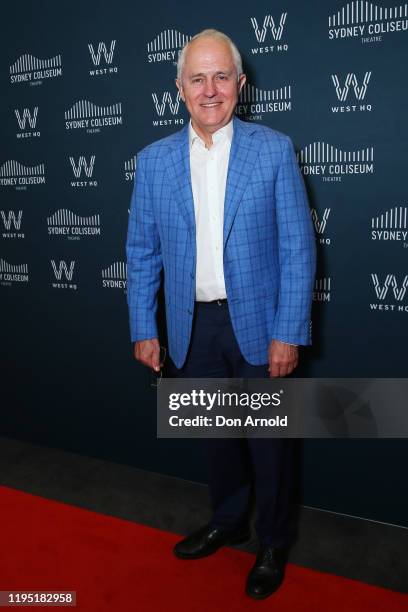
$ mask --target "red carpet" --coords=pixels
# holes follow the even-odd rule
[[[222,549],[210,558],[188,562],[175,559],[170,550],[179,537],[172,534],[41,498],[0,486],[1,547],[0,574],[0,590],[75,590],[77,594],[77,607],[73,609],[89,612],[148,612],[177,610],[181,612],[238,612],[251,609],[285,612],[403,612],[408,610],[408,596],[403,594],[292,565],[288,565],[285,583],[277,593],[267,600],[253,601],[244,594],[244,587],[246,575],[254,560],[252,555],[231,549]]]

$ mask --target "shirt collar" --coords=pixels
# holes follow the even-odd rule
[[[215,144],[221,140],[222,138],[226,137],[230,143],[232,142],[233,132],[233,119],[231,119],[230,122],[215,132],[213,134],[213,143]],[[190,150],[196,144],[200,144],[205,148],[205,144],[203,141],[198,135],[192,126],[191,120],[190,118],[189,127],[189,142]]]

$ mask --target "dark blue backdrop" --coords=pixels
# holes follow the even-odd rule
[[[334,1],[230,2],[136,4],[132,2],[4,3],[0,44],[0,117],[2,132],[0,147],[0,296],[2,307],[2,405],[0,433],[195,480],[206,480],[205,470],[193,440],[156,440],[154,395],[149,386],[149,373],[131,359],[125,289],[124,250],[135,153],[147,144],[178,129],[188,120],[173,83],[179,42],[207,26],[228,32],[241,49],[250,86],[240,100],[239,113],[289,134],[295,143],[313,209],[319,258],[313,317],[314,347],[304,352],[299,375],[405,377],[408,305],[406,152],[407,148],[405,59],[408,47],[406,3],[388,11],[388,4]],[[399,440],[306,441],[303,446],[304,504],[407,526],[408,506],[404,469],[408,458],[407,442]]]

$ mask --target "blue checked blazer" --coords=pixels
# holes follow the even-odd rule
[[[234,128],[229,161],[224,208],[224,276],[232,325],[243,356],[252,365],[268,364],[268,344],[274,339],[296,344],[310,344],[310,312],[315,269],[315,238],[305,189],[291,141],[285,134],[254,123],[245,123],[234,117]],[[184,364],[190,342],[195,296],[196,247],[195,240],[195,216],[191,181],[188,130],[187,126],[180,131],[148,146],[138,154],[134,188],[132,196],[126,247],[128,268],[128,300],[132,341],[158,337],[156,319],[158,294],[163,269],[169,353],[178,369]]]

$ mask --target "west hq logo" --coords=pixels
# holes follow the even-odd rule
[[[85,157],[81,155],[78,160],[71,156],[69,158],[74,177],[79,180],[71,180],[70,183],[71,187],[75,188],[90,187],[97,187],[98,184],[96,180],[86,180],[88,179],[92,179],[94,168],[95,159],[95,155],[92,155],[88,162]]]
[[[28,186],[43,184],[46,182],[45,175],[45,168],[44,164],[39,164],[35,166],[26,166],[14,160],[7,160],[0,168],[0,186],[14,186],[18,190],[27,190]]]
[[[57,55],[48,59],[39,59],[30,54],[23,54],[9,67],[10,75],[10,79],[12,84],[24,82],[28,82],[32,85],[38,85],[42,84],[43,79],[54,78],[62,75],[61,55]]]
[[[147,59],[149,63],[167,62],[168,61],[175,63],[177,62],[180,51],[191,38],[191,36],[182,33],[174,29],[167,29],[159,33],[152,41],[147,44]]]
[[[105,106],[98,106],[86,100],[80,100],[73,105],[69,110],[65,111],[65,128],[68,130],[85,129],[87,133],[99,133],[103,127],[116,126],[122,125],[122,106],[121,102]]]
[[[77,290],[77,284],[72,282],[73,281],[73,277],[75,265],[75,261],[71,260],[68,265],[65,260],[60,260],[58,263],[54,260],[50,260],[52,270],[55,280],[52,280],[51,287],[55,289],[64,289]]]
[[[394,33],[408,30],[408,4],[390,7],[380,7],[368,1],[354,0],[341,8],[339,11],[329,16],[328,23],[329,28],[328,32],[330,40],[338,40],[352,38],[360,38],[362,43],[371,43],[382,42],[382,35],[389,33]]]
[[[59,209],[47,218],[48,236],[60,236],[65,237],[69,240],[79,240],[83,237],[95,237],[101,235],[100,218],[99,214],[88,216],[80,216],[67,209]]]
[[[267,113],[286,112],[292,110],[292,87],[288,85],[272,90],[263,90],[247,83],[242,89],[239,95],[238,103],[236,109],[237,116],[243,116],[253,121],[262,120],[263,114]]]
[[[377,301],[370,304],[370,309],[373,310],[393,312],[408,312],[408,304],[404,303],[407,301],[408,275],[399,276],[389,273],[381,277],[376,273],[372,273],[371,277]]]
[[[311,211],[311,215],[318,243],[322,245],[331,245],[331,238],[326,235],[326,228],[329,217],[331,210],[330,208],[325,208],[321,216],[317,210],[318,209],[312,208]]]
[[[374,173],[374,147],[369,147],[354,151],[349,151],[343,150],[323,142],[315,142],[306,146],[296,154],[303,175],[308,176],[319,175],[324,182],[335,181],[341,181],[344,176],[366,175],[370,175]]]
[[[25,238],[25,234],[21,230],[22,219],[23,211],[19,210],[16,217],[15,211],[11,210],[5,211],[0,209],[0,216],[4,229],[1,234],[2,238],[21,239]]]
[[[168,91],[164,91],[161,95],[154,92],[152,95],[153,104],[159,119],[155,119],[152,123],[154,127],[158,127],[172,125],[184,125],[184,117],[178,117],[180,106],[180,94],[178,91],[173,100],[172,94]]]
[[[3,259],[0,259],[0,285],[10,286],[14,283],[28,283],[29,281],[28,264],[11,264]]]
[[[97,76],[108,75],[118,73],[118,66],[112,65],[116,43],[116,40],[111,40],[107,47],[106,42],[99,42],[95,45],[91,43],[88,43],[88,47],[93,65],[93,67],[89,71],[90,76]]]
[[[332,74],[331,77],[338,101],[346,104],[334,105],[331,108],[332,113],[357,112],[369,112],[373,110],[372,104],[365,102],[368,85],[370,81],[372,72],[367,70],[360,80],[355,73],[348,73],[344,80],[336,74]]]
[[[38,112],[38,105],[31,110],[29,108],[25,108],[22,110],[18,109],[14,109],[14,111],[17,121],[18,126],[20,131],[16,133],[17,140],[18,139],[34,137],[40,137],[40,132],[36,128]]]
[[[288,44],[282,42],[282,38],[287,17],[287,13],[283,12],[278,19],[275,15],[275,18],[269,13],[259,20],[255,17],[251,17],[250,20],[255,38],[259,45],[251,48],[251,54],[258,54],[287,51],[288,49]]]
[[[372,217],[371,222],[371,239],[376,241],[399,242],[404,248],[408,248],[408,206],[396,206],[375,217]]]

